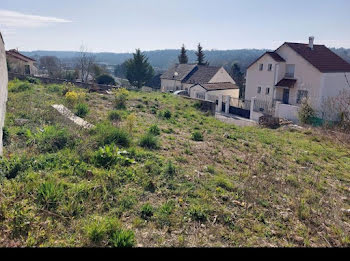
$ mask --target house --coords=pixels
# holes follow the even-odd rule
[[[207,96],[211,94],[218,96],[226,95],[239,99],[239,89],[232,78],[223,67],[217,67],[204,65],[190,64],[176,64],[161,76],[161,92],[173,92],[179,90],[186,90],[190,97],[202,99],[207,99]]]
[[[6,51],[6,55],[10,72],[28,75],[36,75],[38,71],[37,67],[35,65],[36,60],[35,60],[20,53],[18,50],[12,49],[13,50]]]
[[[341,58],[325,46],[314,44],[314,37],[310,37],[308,44],[286,42],[273,52],[267,52],[250,65],[247,70],[246,82],[245,99],[250,101],[254,98],[260,101],[260,104],[268,103],[270,107],[274,107],[276,103],[284,105],[290,105],[290,107],[283,106],[285,111],[290,111],[293,109],[298,108],[304,98],[307,98],[310,104],[315,111],[321,113],[325,110],[324,103],[328,98],[337,96],[346,88],[350,89],[348,83],[350,80],[350,64]]]
[[[0,155],[2,155],[2,153],[3,129],[5,117],[6,110],[7,92],[8,74],[7,70],[6,55],[3,38],[2,39],[1,31],[0,33]]]

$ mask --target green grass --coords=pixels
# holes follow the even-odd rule
[[[65,104],[64,90],[84,91],[73,86],[47,85],[17,81],[12,81],[9,85],[10,90],[6,118],[6,139],[3,157],[0,162],[0,246],[69,247],[130,247],[139,245],[149,247],[204,246],[343,246],[349,246],[349,218],[341,209],[349,209],[350,164],[349,147],[313,129],[305,131],[282,129],[272,130],[254,127],[241,128],[221,122],[206,113],[199,111],[194,102],[168,94],[130,91],[122,100],[126,106],[115,112],[115,96],[87,93],[84,101],[90,110],[84,119],[98,127],[89,131],[83,130],[68,124],[49,107],[53,104]],[[16,124],[16,119],[28,119],[21,127]],[[135,114],[135,121],[131,129],[127,123]]]

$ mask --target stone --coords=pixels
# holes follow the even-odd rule
[[[81,118],[72,113],[70,110],[63,105],[52,105],[52,107],[56,110],[63,116],[75,124],[83,128],[88,129],[94,128],[95,126],[87,122]]]
[[[22,126],[29,122],[29,120],[27,119],[15,119],[15,125],[18,126]]]

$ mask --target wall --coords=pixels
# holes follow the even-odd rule
[[[182,85],[181,81],[172,80],[166,79],[161,79],[161,91],[163,92],[176,91],[177,89],[180,90],[182,89]]]
[[[270,55],[266,54],[250,67],[247,71],[246,81],[245,100],[251,100],[254,96],[259,100],[272,101],[273,97],[274,89],[276,78],[275,74],[279,74],[281,71],[281,67],[283,67],[283,63],[277,63]],[[259,71],[259,67],[260,63],[264,65],[263,71]],[[272,71],[268,71],[268,64],[272,64]],[[270,88],[270,94],[266,96],[266,88]],[[258,87],[263,87],[260,94],[257,93]]]
[[[209,82],[210,83],[214,83],[229,82],[235,84],[236,84],[235,82],[225,69],[222,67],[214,76]]]
[[[295,64],[295,74],[294,78],[298,80],[297,81],[294,87],[290,89],[290,96],[289,103],[292,105],[297,105],[297,98],[298,90],[307,90],[310,99],[311,105],[314,109],[319,110],[321,106],[321,85],[322,73],[319,71],[307,61],[287,45],[284,45],[275,51],[286,60],[286,64]],[[279,76],[282,77],[282,75]]]
[[[282,104],[278,102],[276,104],[275,113],[275,117],[285,119],[291,121],[292,121],[297,124],[299,121],[298,115],[299,107],[297,106]]]
[[[206,91],[202,86],[198,85],[197,85],[191,88],[190,89],[190,93],[189,93],[191,98],[197,98],[197,94],[203,94],[205,99],[206,94]]]
[[[30,74],[33,75],[37,74],[38,70],[37,69],[34,65],[34,62],[25,62],[21,60],[15,58],[10,55],[7,55],[7,59],[9,64],[10,70],[10,71],[14,73],[25,74],[25,65],[29,65],[30,67]]]
[[[218,96],[220,95],[227,96],[231,96],[233,98],[237,98],[238,100],[239,96],[239,89],[230,89],[228,90],[223,90],[209,91],[208,90],[207,95],[214,95]]]
[[[0,32],[0,155],[2,155],[2,139],[3,131],[2,131],[4,124],[6,109],[7,94],[7,90],[8,76],[7,71],[6,56],[4,44],[2,37]]]

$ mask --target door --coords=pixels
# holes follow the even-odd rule
[[[290,90],[288,89],[284,89],[283,92],[283,103],[285,104],[289,104],[289,98]]]
[[[30,66],[29,65],[25,65],[25,73],[26,75],[30,75]]]

